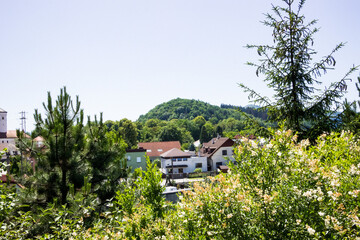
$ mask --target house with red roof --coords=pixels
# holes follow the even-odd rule
[[[179,141],[166,141],[162,142],[144,142],[138,143],[138,147],[139,149],[141,148],[146,149],[146,153],[149,157],[151,161],[154,161],[156,159],[160,159],[162,154],[174,148],[181,149],[181,145]]]

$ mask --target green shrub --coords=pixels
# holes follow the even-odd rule
[[[186,192],[177,209],[178,217],[175,224],[178,234],[182,233],[185,238],[195,238],[200,236],[217,239],[229,239],[233,238],[248,239],[329,239],[354,239],[360,236],[359,208],[360,204],[360,143],[350,132],[336,133],[319,137],[315,146],[310,146],[307,140],[296,143],[297,136],[290,131],[278,131],[272,133],[272,139],[261,148],[255,141],[244,141],[235,150],[236,166],[231,166],[230,174],[221,174],[214,178],[209,178],[209,183],[195,183],[193,192]]]

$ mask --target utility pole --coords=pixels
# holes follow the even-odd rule
[[[21,132],[22,130],[25,134],[26,132],[26,115],[25,111],[22,111],[18,114],[21,114],[20,121],[21,119]]]
[[[25,134],[26,134],[26,115],[25,111],[22,111],[18,114],[21,114],[20,121],[21,119],[21,132]],[[23,173],[23,153],[20,146],[21,162],[21,173]]]

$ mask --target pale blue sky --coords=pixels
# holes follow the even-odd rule
[[[0,107],[8,111],[8,130],[20,127],[19,111],[27,111],[27,130],[33,129],[33,117],[34,109],[43,110],[42,102],[46,101],[48,90],[55,99],[61,87],[66,86],[68,91],[72,96],[79,95],[86,115],[93,115],[103,111],[104,119],[119,120],[124,117],[134,120],[160,103],[179,97],[191,99],[198,99],[216,105],[223,103],[244,106],[248,104],[247,96],[236,84],[242,82],[266,95],[272,96],[263,82],[263,77],[256,77],[254,69],[244,64],[257,59],[256,52],[243,48],[247,44],[271,44],[271,30],[260,23],[264,18],[263,13],[270,12],[271,4],[282,4],[280,0],[253,0],[249,1],[233,0],[85,0],[41,0],[24,1],[16,0],[0,0],[0,74],[1,84]],[[319,53],[318,58],[328,54],[340,41],[347,42],[346,46],[335,55],[337,62],[336,69],[319,79],[325,83],[337,80],[354,64],[360,64],[360,33],[359,29],[360,17],[360,0],[308,0],[303,12],[308,20],[319,19],[320,32],[315,36],[315,48]],[[358,98],[353,81],[349,86],[348,99]],[[355,80],[359,73],[351,76]]]

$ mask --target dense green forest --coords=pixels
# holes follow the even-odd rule
[[[30,139],[19,130],[17,146],[23,154],[9,158],[10,166],[5,162],[0,165],[1,170],[9,172],[4,183],[0,184],[0,239],[360,239],[360,135],[360,101],[341,102],[348,87],[348,78],[358,67],[352,67],[344,78],[334,82],[323,92],[316,91],[314,85],[320,82],[319,78],[335,65],[333,54],[344,45],[340,44],[319,62],[312,62],[315,52],[313,45],[316,21],[307,22],[301,12],[306,1],[282,0],[281,6],[273,6],[271,13],[265,15],[264,24],[272,29],[273,45],[248,45],[248,49],[255,49],[260,57],[259,62],[249,63],[275,93],[274,99],[264,98],[244,84],[239,85],[267,114],[266,122],[258,109],[248,109],[250,114],[240,112],[236,106],[224,105],[217,107],[195,100],[176,99],[158,106],[135,122],[125,119],[103,122],[102,115],[88,118],[86,124],[78,95],[75,99],[68,95],[65,86],[54,101],[50,93],[43,104],[45,115],[35,111],[36,128]],[[176,204],[165,201],[163,194],[162,173],[156,164],[147,159],[147,171],[139,169],[131,173],[124,156],[126,148],[135,148],[138,141],[157,141],[180,140],[183,148],[192,148],[191,143],[198,138],[203,142],[218,134],[225,135],[244,134],[255,134],[258,138],[254,140],[246,138],[234,145],[234,161],[229,163],[229,172],[207,177],[189,185],[191,191],[184,191]],[[40,135],[44,142],[40,145],[33,139]],[[355,85],[360,95],[360,76]],[[251,110],[259,115],[251,116]],[[19,184],[15,188],[13,179]]]
[[[266,113],[254,108],[246,108],[223,104],[222,107],[212,105],[199,100],[190,100],[178,98],[164,103],[157,106],[144,115],[141,115],[137,121],[133,122],[127,119],[122,119],[118,121],[113,121],[109,120],[105,122],[109,131],[115,132],[123,138],[130,148],[136,148],[138,142],[165,141],[171,141],[178,140],[182,145],[183,149],[193,149],[192,143],[197,140],[205,142],[218,135],[230,137],[239,134],[246,135],[253,134],[257,135],[261,134],[261,130],[272,125],[266,122]]]
[[[259,109],[253,108],[240,107],[231,105],[223,104],[219,107],[199,100],[193,100],[177,98],[167,102],[160,104],[154,108],[147,113],[139,117],[138,121],[143,122],[150,119],[157,119],[169,121],[173,119],[187,119],[191,120],[199,116],[203,116],[205,120],[210,121],[214,124],[222,120],[229,118],[233,118],[237,120],[242,120],[243,116],[241,112],[247,113],[259,118],[266,120],[266,112],[260,111]]]

